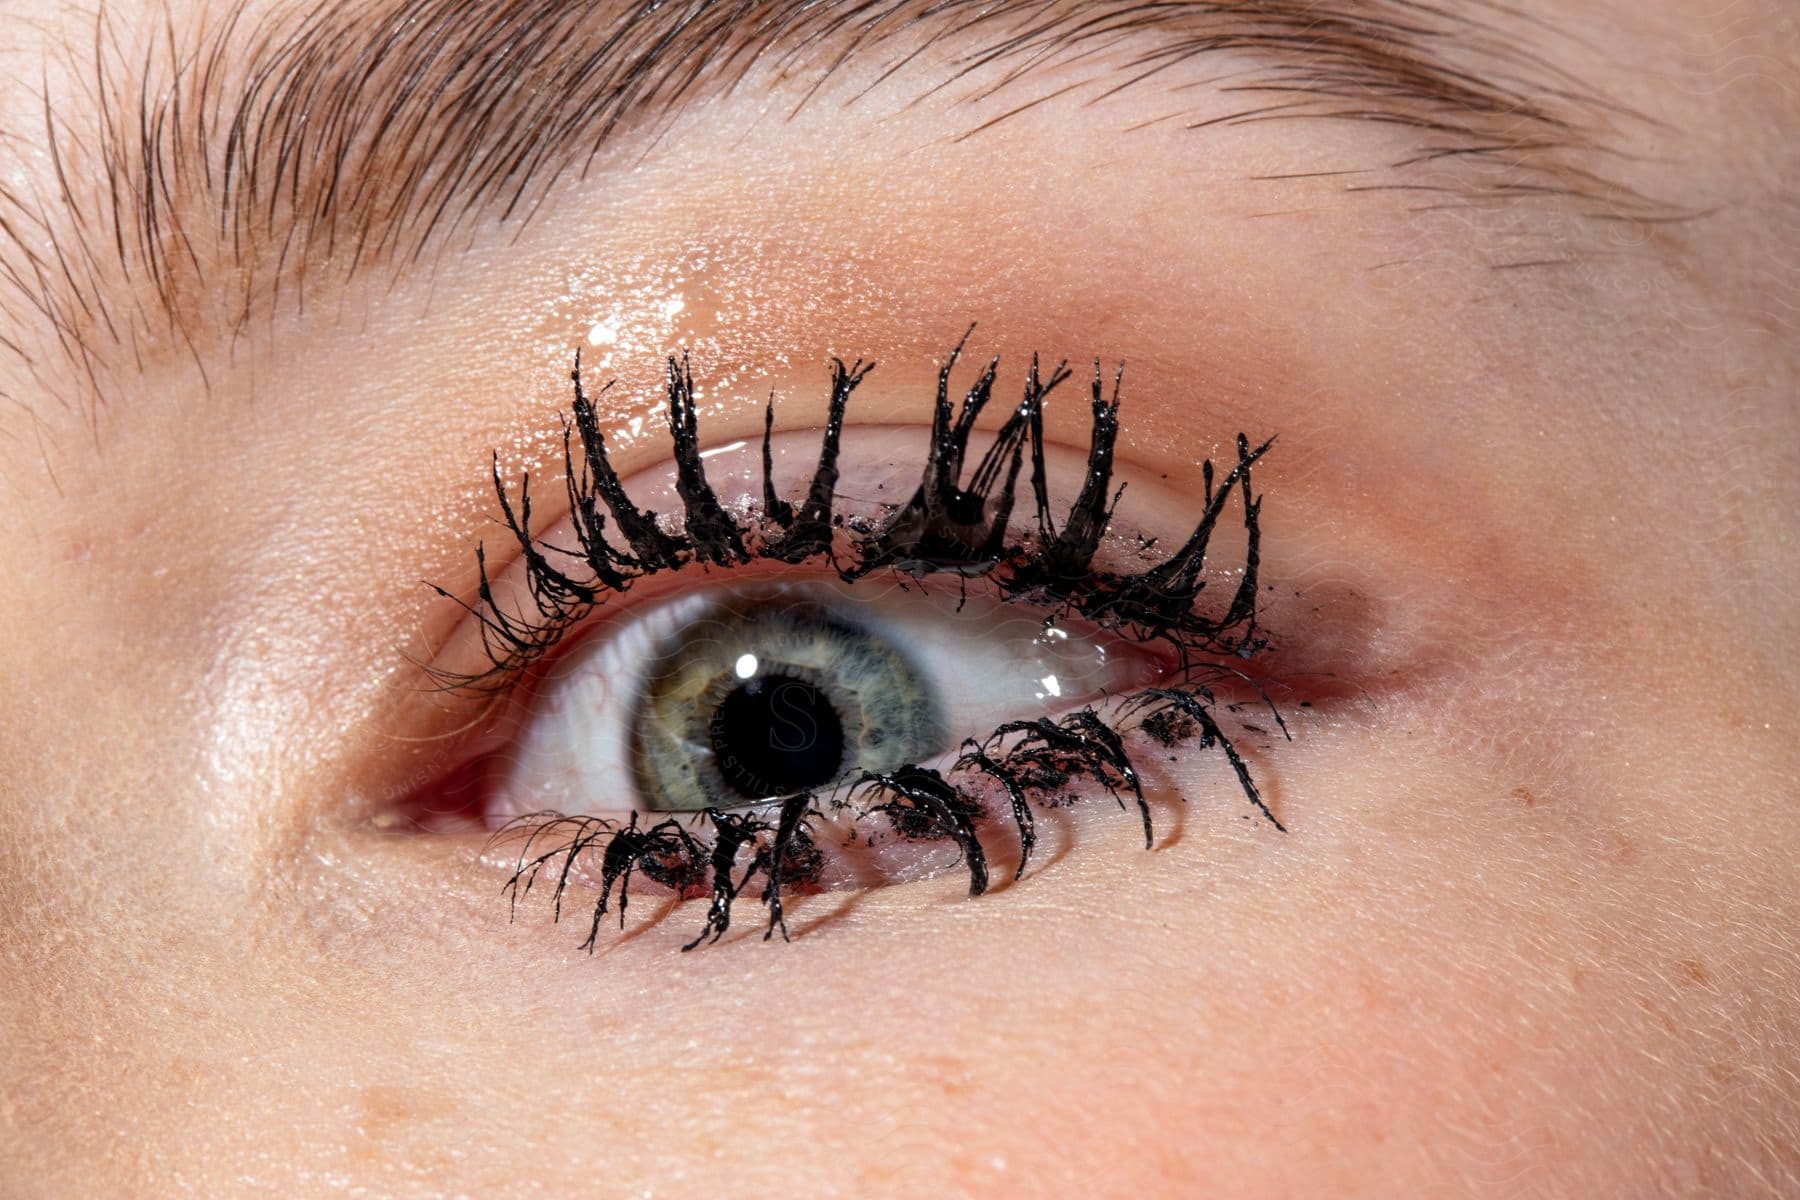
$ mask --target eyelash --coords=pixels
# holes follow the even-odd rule
[[[1092,383],[1092,420],[1086,477],[1059,532],[1049,510],[1042,418],[1044,401],[1071,375],[1064,362],[1044,378],[1034,355],[1022,400],[981,457],[967,489],[961,482],[976,419],[992,398],[1000,360],[993,357],[956,407],[948,383],[969,338],[967,333],[941,365],[924,473],[913,498],[874,521],[837,512],[837,462],[848,401],[875,364],[833,362],[833,383],[817,466],[798,507],[778,495],[770,477],[773,401],[765,410],[760,518],[742,523],[724,508],[706,480],[699,444],[692,378],[686,358],[667,360],[668,418],[684,520],[677,533],[634,505],[608,460],[595,408],[583,389],[579,352],[571,376],[575,397],[563,430],[566,495],[577,548],[552,545],[533,533],[529,474],[522,476],[515,506],[494,455],[492,473],[502,521],[518,551],[531,611],[510,612],[496,601],[484,547],[477,547],[478,599],[472,604],[432,584],[477,621],[488,668],[470,674],[430,669],[440,687],[497,694],[545,658],[598,607],[644,578],[698,563],[732,569],[760,559],[794,565],[822,559],[847,583],[884,571],[906,582],[941,573],[983,578],[1007,603],[1030,603],[1050,617],[1072,614],[1132,642],[1164,642],[1178,658],[1178,686],[1145,688],[1116,704],[1110,720],[1089,704],[1062,717],[1005,722],[984,739],[966,739],[947,773],[916,765],[864,775],[822,796],[805,792],[779,801],[773,824],[756,810],[707,809],[690,819],[706,823],[710,841],[672,817],[650,826],[587,815],[539,814],[511,821],[494,836],[522,838],[506,892],[513,909],[547,868],[554,870],[553,913],[558,921],[574,867],[587,855],[599,854],[599,894],[583,949],[593,950],[616,887],[621,925],[634,873],[681,894],[710,894],[706,923],[684,950],[718,940],[730,926],[732,904],[759,873],[769,921],[763,937],[787,936],[782,891],[816,880],[820,858],[807,821],[871,795],[854,820],[883,816],[904,839],[954,841],[970,874],[972,896],[988,886],[987,855],[976,828],[982,803],[957,777],[981,776],[1001,788],[1020,840],[1019,878],[1035,846],[1033,804],[1056,804],[1076,778],[1092,779],[1124,806],[1129,793],[1153,845],[1152,817],[1124,735],[1140,730],[1165,748],[1198,737],[1201,750],[1220,747],[1248,801],[1280,832],[1286,830],[1262,799],[1247,765],[1214,716],[1213,683],[1252,680],[1220,659],[1248,660],[1267,644],[1256,621],[1261,499],[1252,493],[1251,468],[1274,445],[1236,438],[1237,462],[1216,486],[1212,462],[1202,464],[1204,503],[1196,527],[1177,552],[1133,575],[1095,569],[1093,561],[1124,489],[1111,484],[1123,367],[1108,392],[1097,360]],[[1221,617],[1195,612],[1208,545],[1234,491],[1240,498],[1247,553],[1238,589]],[[1033,528],[1009,542],[1019,478],[1029,457]],[[608,514],[628,549],[607,540]],[[1271,700],[1261,695],[1284,736],[1287,725]],[[565,560],[586,569],[586,578],[557,565]]]

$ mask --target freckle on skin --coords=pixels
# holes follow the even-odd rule
[[[380,1140],[393,1125],[409,1118],[414,1110],[404,1089],[387,1086],[376,1085],[366,1087],[361,1090],[360,1100],[364,1130],[373,1140]]]
[[[1699,960],[1693,959],[1682,959],[1677,964],[1680,977],[1684,985],[1706,986],[1712,982],[1711,974]]]
[[[378,1161],[392,1143],[398,1140],[397,1133],[409,1125],[423,1121],[440,1120],[455,1113],[453,1104],[425,1090],[403,1086],[372,1084],[356,1089],[360,1120],[356,1127],[360,1137],[355,1154],[363,1161]]]
[[[1640,860],[1640,856],[1636,843],[1625,835],[1616,831],[1611,831],[1605,837],[1606,844],[1601,856],[1618,866],[1635,866]]]
[[[1671,1038],[1679,1039],[1682,1035],[1681,1026],[1669,1013],[1647,999],[1639,998],[1638,1004],[1656,1023]]]

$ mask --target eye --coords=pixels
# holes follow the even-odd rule
[[[706,586],[614,620],[546,674],[515,755],[509,755],[490,819],[504,820],[548,809],[566,812],[685,812],[741,808],[805,792],[824,793],[863,776],[938,759],[1007,720],[1036,718],[1151,684],[1169,674],[1166,660],[1101,630],[949,586],[816,579],[797,582]]]
[[[997,847],[1022,878],[1037,845],[1039,815],[1099,794],[1138,814],[1148,848],[1155,835],[1143,764],[1170,759],[1176,746],[1220,753],[1252,808],[1281,830],[1219,717],[1259,690],[1245,667],[1265,643],[1257,621],[1260,498],[1251,490],[1252,467],[1270,447],[1237,437],[1236,462],[1220,477],[1204,463],[1198,492],[1150,494],[1135,519],[1118,515],[1126,482],[1114,474],[1121,381],[1094,368],[1085,454],[1045,437],[1044,404],[1071,372],[1029,366],[1020,403],[994,427],[978,427],[996,388],[997,358],[952,399],[960,346],[944,361],[928,424],[900,427],[848,425],[848,402],[871,368],[835,363],[823,428],[775,436],[772,401],[760,438],[703,448],[687,362],[668,362],[669,464],[621,480],[576,366],[561,481],[567,516],[544,531],[535,520],[530,476],[510,487],[495,458],[494,483],[511,562],[477,549],[477,597],[457,600],[468,618],[428,670],[445,686],[500,697],[477,764],[430,788],[425,812],[455,794],[516,853],[508,888],[515,901],[548,875],[558,913],[573,882],[595,886],[589,949],[608,911],[623,915],[634,884],[711,900],[695,946],[726,931],[734,903],[750,888],[785,938],[784,897],[802,889],[878,885],[959,863],[982,894]],[[1242,531],[1220,564],[1228,508]]]

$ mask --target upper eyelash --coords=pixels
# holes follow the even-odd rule
[[[624,592],[639,578],[695,563],[734,567],[760,557],[793,564],[824,557],[847,582],[884,569],[914,578],[943,571],[983,575],[1008,599],[1026,599],[1076,613],[1100,626],[1172,645],[1184,664],[1192,654],[1248,658],[1265,643],[1256,624],[1261,501],[1251,493],[1251,467],[1273,446],[1274,438],[1252,448],[1242,433],[1237,438],[1237,461],[1218,486],[1210,459],[1202,465],[1204,501],[1200,520],[1183,545],[1164,560],[1131,575],[1095,570],[1092,564],[1124,486],[1110,491],[1123,367],[1115,374],[1109,396],[1098,360],[1092,378],[1092,418],[1086,479],[1059,531],[1050,512],[1042,418],[1044,401],[1071,373],[1062,362],[1044,379],[1034,355],[1022,399],[985,451],[966,489],[962,475],[976,419],[991,400],[1001,359],[995,355],[955,408],[948,383],[969,337],[966,333],[941,366],[925,467],[918,491],[880,523],[842,519],[836,511],[837,460],[848,399],[876,364],[834,362],[832,387],[817,465],[800,507],[778,496],[770,479],[773,401],[765,408],[761,519],[742,524],[725,509],[707,482],[699,448],[692,376],[686,357],[667,359],[668,420],[683,509],[682,532],[672,532],[633,503],[608,457],[594,406],[582,384],[579,350],[571,376],[575,396],[563,430],[565,484],[576,549],[552,545],[533,533],[529,471],[522,475],[515,507],[494,454],[492,478],[503,524],[518,549],[533,613],[511,612],[496,601],[484,546],[477,546],[478,602],[472,605],[434,583],[433,591],[464,608],[478,623],[488,668],[474,673],[431,670],[446,688],[476,690],[497,685],[541,659],[608,596]],[[1194,610],[1210,538],[1234,489],[1241,491],[1247,556],[1237,591],[1221,616],[1209,617]],[[1032,535],[1008,542],[1019,477],[1028,453],[1033,511]],[[985,512],[998,487],[998,505],[971,537],[954,509]],[[849,530],[850,563],[837,561],[835,530]],[[630,548],[623,551],[605,537],[608,514]],[[557,564],[563,559],[581,563],[592,578],[577,577]]]
[[[470,604],[433,585],[477,619],[490,667],[476,674],[434,673],[444,686],[476,689],[497,685],[541,659],[598,604],[645,576],[695,563],[734,567],[760,557],[795,564],[824,557],[847,582],[883,569],[914,578],[944,571],[987,576],[1007,601],[1032,601],[1142,641],[1164,640],[1180,655],[1181,686],[1148,688],[1124,700],[1119,717],[1166,744],[1193,737],[1224,752],[1246,797],[1275,829],[1286,830],[1264,802],[1242,757],[1212,715],[1214,679],[1245,674],[1216,662],[1196,678],[1195,656],[1248,658],[1267,643],[1257,624],[1261,499],[1252,492],[1252,466],[1274,445],[1236,438],[1237,461],[1221,481],[1204,462],[1202,516],[1181,546],[1159,562],[1132,574],[1096,570],[1093,563],[1124,487],[1111,482],[1123,366],[1108,391],[1097,360],[1091,390],[1092,419],[1086,477],[1059,530],[1050,512],[1042,418],[1044,400],[1071,375],[1062,362],[1045,379],[1034,355],[1022,398],[963,486],[964,467],[976,420],[992,397],[1000,359],[992,358],[956,407],[948,383],[968,339],[966,333],[941,366],[924,473],[914,496],[879,520],[844,518],[836,511],[837,461],[848,400],[875,364],[833,362],[832,390],[817,464],[799,507],[777,494],[771,480],[773,401],[765,408],[760,519],[744,524],[730,514],[707,483],[699,446],[692,377],[686,357],[667,361],[668,419],[683,513],[681,533],[635,506],[609,460],[576,355],[572,415],[564,420],[565,487],[577,549],[552,545],[533,534],[529,473],[521,478],[515,507],[493,456],[493,481],[504,525],[518,548],[534,613],[511,613],[496,603],[483,547],[477,547],[478,604]],[[592,849],[600,851],[600,886],[585,947],[592,951],[616,886],[621,923],[635,871],[678,891],[710,890],[706,923],[684,950],[724,935],[735,899],[760,871],[769,921],[764,937],[787,933],[781,888],[816,873],[820,854],[806,825],[820,797],[806,792],[780,801],[773,824],[756,811],[705,810],[691,818],[711,825],[709,845],[673,817],[643,828],[635,810],[624,825],[605,817],[551,813],[519,818],[497,833],[524,832],[508,891],[514,906],[547,867],[555,867],[553,907],[558,920],[574,864]],[[1061,717],[1006,722],[984,739],[965,739],[950,771],[985,775],[1005,790],[1020,837],[1022,876],[1036,841],[1030,803],[1085,775],[1124,803],[1128,789],[1142,817],[1147,847],[1154,843],[1150,811],[1119,725],[1087,706]],[[859,789],[878,796],[857,818],[882,813],[903,836],[954,839],[978,895],[987,884],[986,852],[975,830],[978,803],[942,773],[916,765],[860,776],[829,801],[844,808]],[[1211,618],[1194,610],[1211,537],[1233,493],[1239,494],[1247,548],[1239,586],[1222,614]],[[1031,463],[1032,531],[1018,540],[1006,541],[1026,455]],[[584,563],[592,580],[568,574],[552,558]],[[838,561],[836,530],[848,530],[850,562]],[[605,538],[609,514],[629,548],[623,550]],[[532,853],[540,838],[560,835],[552,850]],[[957,509],[988,515],[979,523],[958,520]],[[752,853],[740,877],[732,874],[745,847]],[[1286,721],[1263,694],[1284,736]]]

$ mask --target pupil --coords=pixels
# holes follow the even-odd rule
[[[845,749],[842,722],[826,694],[805,680],[778,674],[754,678],[740,685],[720,703],[711,720],[711,740],[717,766],[725,782],[747,798],[764,798],[810,791],[837,778],[843,763]]]

